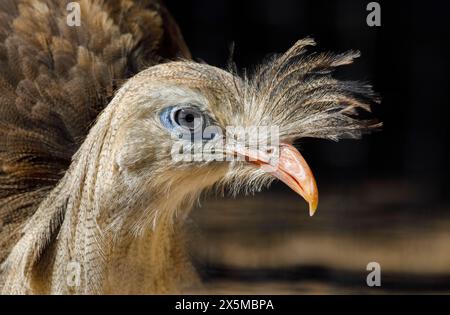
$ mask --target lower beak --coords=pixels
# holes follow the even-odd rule
[[[278,159],[274,163],[269,153],[256,150],[242,149],[244,148],[236,149],[235,153],[245,157],[248,162],[258,165],[265,171],[271,174],[282,181],[305,199],[308,203],[310,216],[314,215],[318,205],[318,189],[313,175],[308,165],[298,150],[290,144],[282,143],[279,148],[279,154]]]

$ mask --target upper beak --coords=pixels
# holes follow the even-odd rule
[[[270,153],[254,150],[242,148],[236,148],[234,153],[243,156],[251,163],[261,166],[262,169],[276,177],[285,183],[293,190],[303,197],[308,203],[310,216],[314,215],[318,205],[318,191],[315,179],[308,165],[298,150],[293,146],[286,143],[281,143],[279,149],[279,155],[276,163],[272,163],[273,159]]]

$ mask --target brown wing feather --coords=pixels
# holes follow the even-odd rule
[[[108,104],[115,92],[125,80],[145,67],[162,61],[179,57],[190,58],[189,52],[174,21],[164,6],[158,0],[122,0],[118,1],[80,0],[81,16],[81,26],[67,26],[67,1],[53,0],[1,0],[0,5],[0,263],[9,251],[11,245],[17,240],[19,228],[36,209],[42,199],[55,185],[69,166],[72,156],[85,137],[92,123],[103,108]]]

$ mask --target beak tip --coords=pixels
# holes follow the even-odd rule
[[[315,213],[317,209],[317,205],[318,206],[317,202],[309,202],[309,214],[311,218]]]

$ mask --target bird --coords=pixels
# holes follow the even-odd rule
[[[111,2],[96,0],[78,0],[81,26],[67,24],[67,1],[45,0],[3,0],[0,4],[0,287],[2,294],[146,294],[182,293],[201,282],[186,246],[188,236],[183,225],[192,208],[205,193],[226,191],[232,194],[249,194],[258,192],[278,178],[307,201],[311,216],[318,206],[318,189],[311,170],[294,143],[299,138],[316,138],[326,139],[359,138],[381,124],[364,116],[379,99],[369,83],[337,79],[332,75],[335,68],[350,64],[360,52],[328,53],[309,52],[315,41],[310,38],[300,39],[284,53],[274,55],[249,73],[240,73],[234,65],[225,70],[193,59],[176,22],[162,2],[157,0],[123,0]],[[279,142],[259,150],[225,132],[228,126],[253,127],[276,126]],[[214,126],[208,137],[200,136],[200,144],[213,146],[216,159],[176,159],[173,148],[183,147],[192,153],[193,135],[199,127],[201,131]]]

